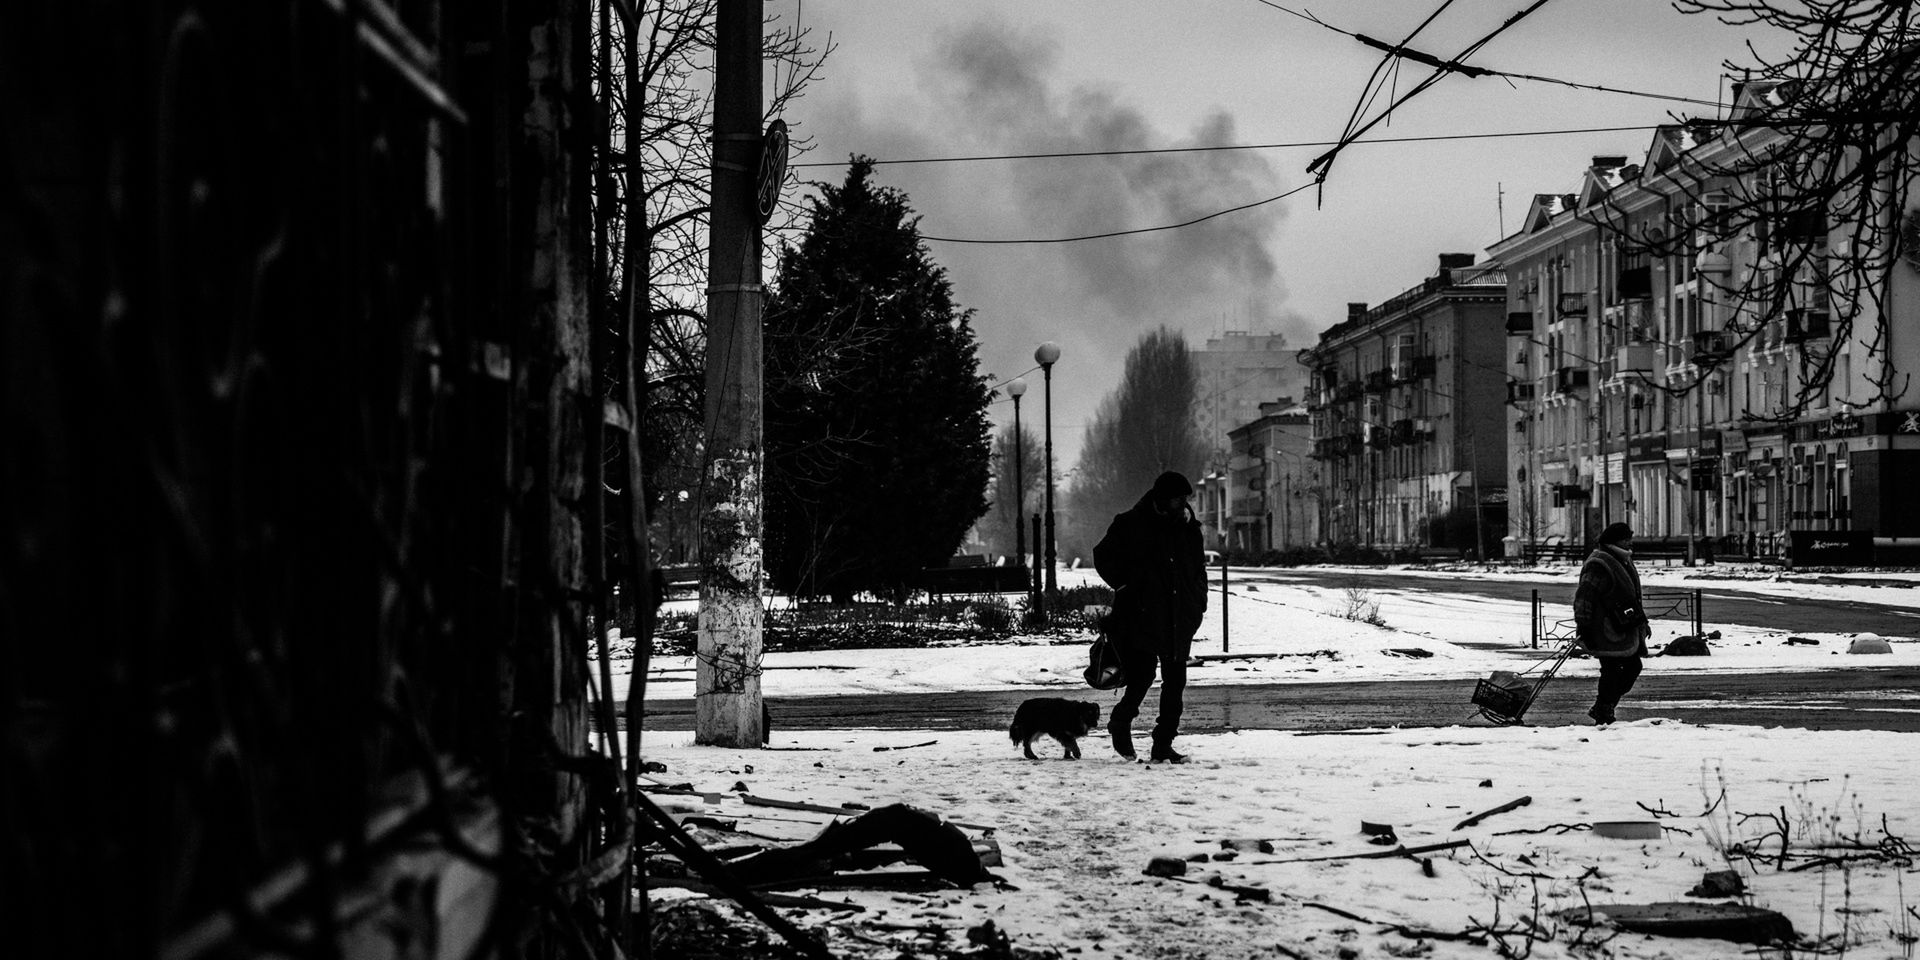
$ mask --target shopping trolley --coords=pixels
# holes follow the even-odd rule
[[[1489,676],[1478,681],[1471,699],[1482,717],[1497,725],[1514,725],[1522,723],[1525,714],[1547,684],[1574,652],[1575,643],[1569,638],[1554,655],[1523,671],[1493,671]]]

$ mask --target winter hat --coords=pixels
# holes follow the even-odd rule
[[[1603,530],[1598,539],[1598,543],[1602,545],[1611,545],[1630,539],[1633,535],[1630,526],[1623,522],[1616,522],[1609,525]]]
[[[1163,500],[1181,498],[1192,495],[1193,489],[1190,483],[1180,472],[1168,471],[1160,475],[1154,482],[1151,493],[1152,499]]]

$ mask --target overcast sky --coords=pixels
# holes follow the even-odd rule
[[[843,164],[850,153],[888,160],[1234,144],[1318,143],[1338,138],[1382,54],[1352,39],[1258,0],[772,0],[765,9],[838,44],[821,77],[785,116],[814,147],[795,162]],[[1517,225],[1533,193],[1575,191],[1590,156],[1643,156],[1651,130],[1356,145],[1340,154],[1323,187],[1182,229],[1078,243],[986,245],[931,241],[933,255],[949,272],[959,304],[975,310],[984,370],[1003,380],[1029,369],[1037,343],[1056,339],[1064,351],[1054,376],[1054,443],[1063,471],[1074,466],[1083,427],[1118,378],[1125,352],[1141,334],[1164,322],[1197,346],[1224,329],[1280,333],[1306,347],[1354,301],[1378,303],[1432,275],[1438,252],[1481,252]],[[1550,0],[1466,61],[1476,66],[1705,101],[1703,105],[1494,78],[1448,77],[1402,107],[1367,140],[1652,125],[1676,112],[1710,116],[1723,93],[1721,60],[1741,55],[1740,32],[1702,17],[1682,17],[1663,0]],[[877,180],[906,191],[928,237],[986,239],[1058,238],[1176,223],[1278,195],[1309,181],[1305,168],[1324,146],[1082,158],[882,164]],[[1312,5],[1274,0],[1343,29],[1398,43],[1445,0],[1356,0]],[[1457,0],[1409,46],[1451,58],[1528,4],[1526,0]],[[1382,99],[1410,90],[1432,70],[1407,64]],[[846,172],[841,166],[799,168],[801,178],[839,182]],[[1023,413],[1039,425],[1038,373]],[[996,423],[1011,420],[1010,404],[995,406]]]

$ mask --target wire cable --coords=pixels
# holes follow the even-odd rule
[[[1563,86],[1570,88],[1720,108],[1724,105],[1719,101],[1593,84],[1534,74],[1527,74],[1464,64],[1457,59],[1449,61],[1407,47],[1408,43],[1450,4],[1451,0],[1436,11],[1400,44],[1390,44],[1366,35],[1340,27],[1307,13],[1302,13],[1265,0],[1254,1],[1307,21],[1328,30],[1351,38],[1365,45],[1384,51],[1388,57],[1404,59],[1471,78],[1494,76],[1510,80],[1521,80]]]
[[[1224,215],[1257,207],[1283,199],[1317,185],[1313,180],[1274,196],[1221,210],[1178,223],[1059,238],[993,239],[981,238],[959,238],[922,235],[921,240],[953,243],[998,245],[1070,243],[1172,230],[1195,225]]]
[[[1333,147],[1340,143],[1336,140],[1319,140],[1246,144],[1234,144],[1182,147],[1073,151],[992,155],[974,155],[868,160],[873,166],[969,162],[1163,155],[1168,154]],[[1651,131],[1674,124],[1668,123],[1598,127],[1546,129],[1537,130],[1374,138],[1359,142],[1367,144],[1386,144],[1624,132]],[[791,165],[795,167],[844,167],[845,161],[817,161]]]
[[[1393,111],[1428,89],[1449,72],[1448,68],[1437,68],[1434,72],[1406,94],[1399,97],[1371,121],[1344,135],[1339,144],[1317,157],[1308,165],[1307,172],[1315,176],[1315,182],[1323,184],[1330,171],[1333,162],[1340,152],[1375,126],[1390,117]],[[1536,0],[1510,17],[1494,30],[1469,46],[1449,62],[1459,63],[1546,4],[1550,0]]]

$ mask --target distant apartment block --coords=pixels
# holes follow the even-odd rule
[[[1441,254],[1436,275],[1376,306],[1350,303],[1348,318],[1324,331],[1302,358],[1312,372],[1308,403],[1311,455],[1317,465],[1325,537],[1330,541],[1388,549],[1439,547],[1492,554],[1504,533],[1506,498],[1503,428],[1506,273],[1498,262],[1476,264],[1474,254]]]

